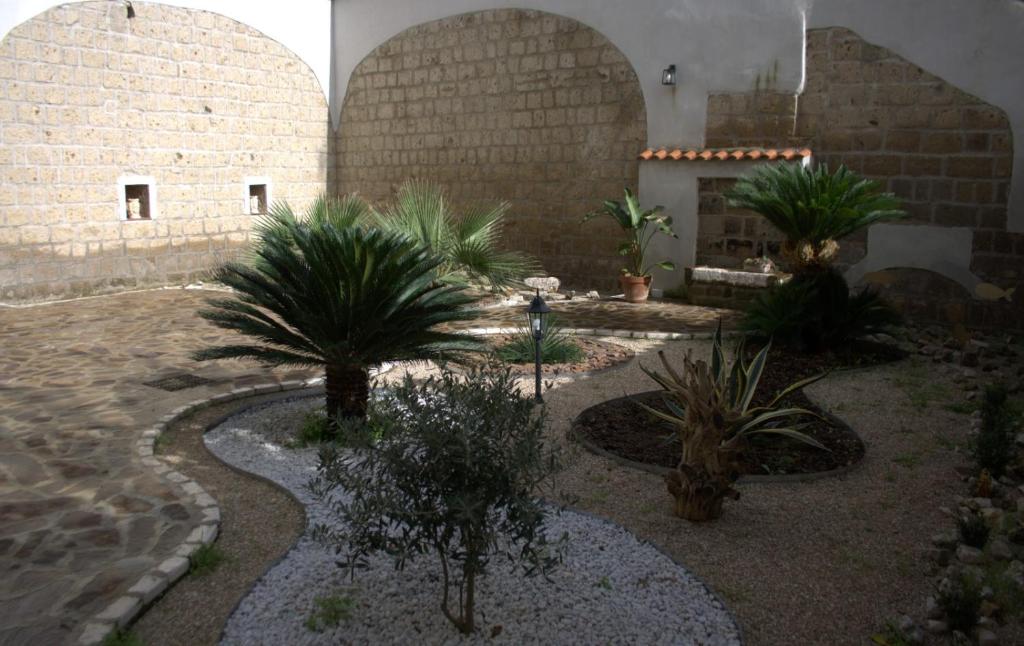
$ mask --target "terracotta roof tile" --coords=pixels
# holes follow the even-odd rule
[[[708,161],[714,160],[723,161],[752,161],[760,159],[773,160],[791,160],[810,157],[813,152],[808,148],[799,149],[795,148],[777,149],[772,148],[698,149],[646,149],[637,156],[642,160],[683,160],[694,161],[698,159]]]

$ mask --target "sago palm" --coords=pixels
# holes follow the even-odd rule
[[[336,197],[321,193],[305,210],[305,223],[311,227],[320,227],[329,224],[339,230],[367,223],[371,212],[369,204],[356,194]],[[287,202],[275,202],[267,215],[261,216],[254,228],[255,237],[257,241],[254,251],[259,251],[258,241],[271,234],[287,236],[292,228],[300,221]],[[254,253],[253,258],[259,258]]]
[[[409,236],[441,259],[436,272],[440,281],[451,284],[481,283],[494,288],[502,288],[516,283],[538,268],[537,263],[521,253],[499,250],[503,220],[510,206],[507,202],[492,205],[471,207],[460,215],[454,214],[443,190],[439,186],[420,180],[409,180],[401,185],[393,201],[374,213],[373,219],[376,225],[385,230]]]
[[[338,227],[327,221],[314,226],[281,216],[275,225],[263,228],[256,250],[257,260],[250,265],[230,263],[217,270],[215,278],[236,291],[234,298],[211,299],[200,315],[217,326],[250,337],[250,342],[211,347],[194,353],[196,359],[250,358],[271,365],[320,367],[324,368],[328,418],[365,416],[369,392],[368,368],[385,361],[440,359],[452,352],[482,349],[479,341],[437,329],[442,324],[474,318],[475,313],[466,307],[473,301],[459,286],[439,285],[434,276],[440,261],[408,238],[372,228]]]
[[[882,192],[878,182],[862,178],[842,165],[832,174],[826,165],[811,168],[798,164],[767,164],[758,168],[749,176],[741,178],[725,195],[731,206],[751,210],[763,216],[786,237],[783,251],[797,273],[830,265],[838,251],[838,240],[871,224],[906,216],[893,194]]]

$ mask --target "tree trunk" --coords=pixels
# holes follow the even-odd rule
[[[464,574],[466,585],[465,599],[461,630],[465,634],[472,634],[475,627],[475,583],[476,571],[473,563],[469,562],[464,569]]]
[[[369,378],[368,371],[362,367],[346,365],[328,364],[325,371],[325,383],[327,416],[330,421],[332,440],[336,430],[336,423],[339,418],[348,418],[365,417],[369,395]]]
[[[739,499],[740,493],[732,488],[730,480],[723,475],[710,475],[703,469],[697,469],[681,463],[675,471],[665,476],[666,486],[675,499],[674,513],[677,517],[696,522],[700,522],[717,519],[722,513],[723,502],[725,498]]]

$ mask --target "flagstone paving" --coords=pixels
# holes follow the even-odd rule
[[[229,339],[230,334],[207,324],[195,314],[209,292],[171,289],[124,294],[16,309],[0,308],[0,644],[61,644],[72,641],[84,622],[135,583],[141,575],[170,555],[201,518],[179,488],[148,471],[133,448],[142,431],[168,412],[188,402],[252,384],[315,377],[312,371],[267,368],[243,361],[193,362],[188,356],[194,349]],[[655,303],[636,306],[616,301],[555,303],[564,326],[678,332],[709,329],[723,314],[721,310]],[[183,372],[207,378],[209,383],[171,393],[142,383]],[[525,303],[521,308],[488,309],[474,327],[507,327],[521,324]]]
[[[707,307],[690,306],[668,301],[651,301],[641,304],[630,304],[620,300],[608,299],[602,300],[577,299],[570,301],[553,301],[548,302],[563,327],[594,329],[613,329],[638,331],[682,332],[709,331],[714,329],[720,318],[727,327],[737,322],[737,312]],[[526,309],[528,304],[524,302],[520,307],[511,306],[485,309],[481,318],[464,327],[518,327],[526,324]]]

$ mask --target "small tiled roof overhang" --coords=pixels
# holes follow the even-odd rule
[[[808,148],[799,149],[795,148],[778,149],[770,148],[747,148],[691,149],[687,150],[679,149],[670,150],[663,148],[656,150],[648,148],[638,155],[639,160],[712,161],[763,161],[783,160],[788,161],[810,157],[813,152]]]

